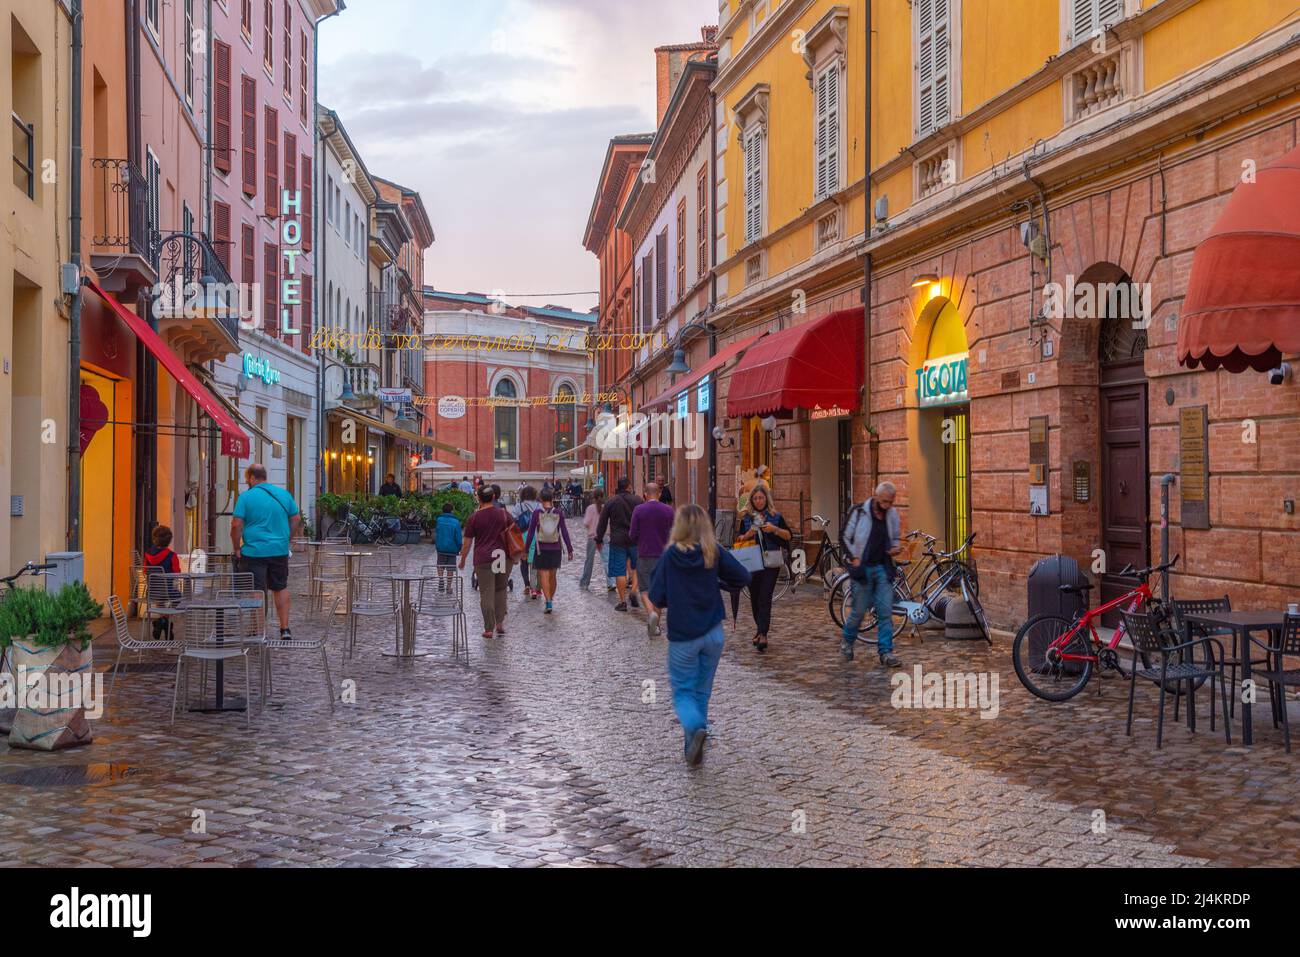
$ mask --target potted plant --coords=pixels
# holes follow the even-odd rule
[[[52,751],[91,743],[93,736],[86,715],[86,678],[93,677],[93,652],[88,625],[102,614],[102,605],[94,600],[82,582],[66,585],[55,594],[32,588],[15,589],[0,604],[0,644],[11,649],[11,664],[18,683],[19,706],[8,736],[10,747]]]

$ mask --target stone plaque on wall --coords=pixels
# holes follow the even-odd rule
[[[1208,406],[1185,407],[1180,410],[1179,427],[1181,523],[1184,528],[1205,529],[1210,528],[1209,511]]]

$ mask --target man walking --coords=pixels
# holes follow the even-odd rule
[[[659,624],[660,614],[648,597],[656,567],[665,550],[674,523],[675,513],[673,507],[660,501],[661,487],[656,481],[646,482],[644,490],[645,501],[634,509],[629,530],[629,538],[636,549],[636,561],[638,590],[647,610],[647,633],[651,638],[660,634]]]
[[[619,600],[615,607],[616,611],[627,612],[629,601],[633,607],[639,607],[636,591],[637,573],[637,551],[629,536],[632,514],[636,507],[642,504],[642,499],[630,491],[631,481],[625,476],[618,479],[616,486],[616,493],[603,508],[596,533],[597,549],[601,551],[608,528],[610,541],[609,564],[608,574],[614,578]]]
[[[895,571],[893,557],[900,553],[901,522],[894,505],[897,490],[890,482],[883,482],[877,488],[874,496],[865,503],[852,508],[845,528],[843,545],[849,558],[852,597],[851,608],[842,633],[841,653],[846,661],[852,661],[859,627],[869,607],[874,608],[877,622],[877,650],[881,663],[892,668],[901,667],[901,661],[893,653],[893,586]]]
[[[291,640],[290,616],[291,601],[288,589],[288,565],[291,538],[302,527],[300,510],[292,495],[284,489],[267,483],[267,469],[262,464],[254,463],[247,468],[245,475],[248,490],[237,499],[231,529],[232,545],[241,572],[252,573],[256,590],[271,592],[280,625],[280,640]]]

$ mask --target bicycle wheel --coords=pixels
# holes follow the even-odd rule
[[[991,644],[991,637],[982,603],[979,600],[977,590],[969,579],[963,576],[961,580],[961,588],[963,600],[971,612],[981,632],[982,637]]]
[[[1012,649],[1013,665],[1022,684],[1035,695],[1047,701],[1058,702],[1072,698],[1085,688],[1093,670],[1094,661],[1061,661],[1060,654],[1093,655],[1088,629],[1078,627],[1076,622],[1057,615],[1039,615],[1024,623],[1015,636]],[[1069,638],[1057,648],[1051,646],[1068,634]]]
[[[970,582],[972,592],[978,599],[979,589],[978,578],[972,566],[965,562],[958,560],[950,560],[936,563],[926,574],[921,590],[921,594],[927,594],[932,584],[937,580],[947,574],[955,566],[962,570],[962,574],[953,578],[948,590],[954,592],[959,591],[958,582],[962,580]]]
[[[851,580],[844,575],[832,590],[830,601],[831,616],[841,633],[852,611],[852,599]],[[871,644],[877,643],[877,617],[874,607],[869,607],[858,628],[859,641]],[[908,623],[907,615],[895,606],[892,616],[894,637],[898,637],[906,627]]]
[[[778,570],[777,582],[774,588],[773,597],[774,602],[780,600],[790,593],[792,582],[792,575],[788,564],[783,563]]]

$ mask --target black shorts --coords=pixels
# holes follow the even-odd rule
[[[280,592],[288,587],[288,555],[272,557],[261,557],[241,556],[239,567],[242,572],[253,574],[254,588],[261,591]]]
[[[560,550],[550,551],[539,550],[535,551],[534,558],[531,567],[537,570],[558,570],[561,566],[562,553]]]

